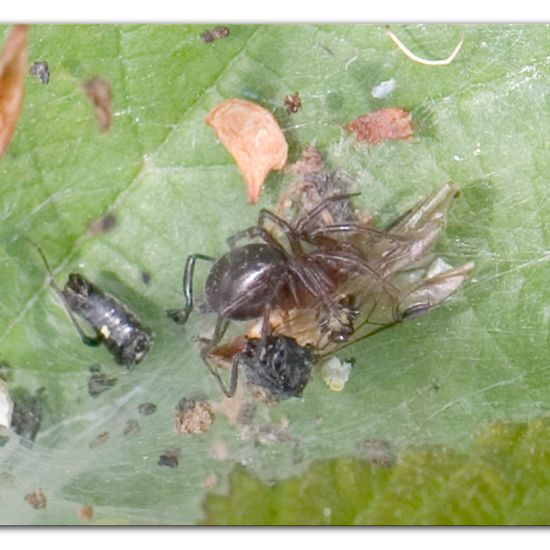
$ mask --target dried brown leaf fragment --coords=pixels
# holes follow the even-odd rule
[[[28,25],[13,25],[0,57],[0,157],[3,155],[9,144],[16,127],[22,107],[24,94],[24,81],[27,73],[26,68],[27,59],[26,54],[26,45],[28,30]]]
[[[412,115],[406,110],[399,108],[385,108],[365,114],[352,121],[345,126],[347,130],[354,133],[357,140],[372,145],[378,144],[390,140],[406,140],[411,138],[414,133],[414,129],[412,125]]]
[[[248,201],[251,205],[257,202],[263,184],[270,170],[279,170],[283,168],[287,160],[288,146],[280,126],[270,112],[261,106],[249,101],[237,98],[232,98],[223,101],[214,107],[205,118],[205,122],[214,129],[218,137],[234,158],[244,179],[248,189]]]
[[[91,100],[93,105],[99,130],[102,132],[108,131],[112,125],[112,108],[111,110],[112,95],[111,88],[108,81],[97,77],[93,77],[88,79],[84,82],[83,87],[85,92]]]

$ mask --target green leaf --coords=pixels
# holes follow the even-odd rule
[[[205,479],[220,479],[216,491],[226,489],[226,474],[242,462],[265,481],[295,476],[312,461],[357,454],[366,441],[385,441],[398,457],[413,445],[427,450],[414,454],[427,480],[443,453],[430,454],[431,445],[445,445],[450,456],[468,459],[475,432],[494,420],[522,420],[546,413],[549,406],[548,369],[549,196],[547,191],[550,162],[546,140],[550,127],[547,92],[550,83],[547,26],[472,26],[416,25],[393,29],[415,53],[432,59],[446,57],[464,33],[464,46],[453,63],[445,67],[422,66],[404,57],[378,25],[231,26],[228,38],[207,44],[199,38],[206,25],[71,26],[32,26],[29,38],[29,61],[47,60],[52,76],[47,87],[29,75],[20,123],[0,164],[1,203],[0,214],[0,360],[9,366],[9,388],[43,396],[43,420],[34,444],[13,434],[0,451],[0,523],[79,523],[78,507],[92,504],[96,523],[195,523],[200,519]],[[251,427],[235,426],[218,413],[212,431],[200,436],[180,436],[171,429],[176,404],[183,397],[220,398],[220,390],[201,362],[195,337],[212,329],[212,319],[195,313],[184,329],[168,322],[164,310],[180,306],[183,263],[189,253],[222,254],[229,236],[254,223],[261,207],[273,208],[291,178],[272,173],[255,208],[247,205],[245,188],[234,162],[202,119],[219,100],[233,96],[253,100],[272,111],[285,131],[291,162],[314,142],[331,167],[344,169],[355,179],[361,203],[383,226],[446,180],[457,181],[464,192],[454,205],[438,252],[452,264],[475,261],[474,277],[448,303],[425,316],[383,332],[345,351],[356,363],[343,393],[332,393],[317,375],[306,388],[303,400],[290,400],[271,408],[259,404]],[[61,286],[70,271],[80,272],[127,304],[155,333],[155,344],[148,357],[131,372],[118,367],[104,348],[85,348],[47,282],[46,271],[29,238],[43,249]],[[411,110],[417,131],[410,142],[389,142],[373,147],[357,144],[342,125],[369,111],[391,105]],[[113,129],[99,133],[91,103],[81,86],[90,75],[108,80],[112,89]],[[538,522],[536,487],[521,488],[525,513],[513,506],[501,516],[509,523]],[[96,398],[88,394],[89,366],[96,363],[118,382]],[[389,517],[377,484],[372,486],[372,507],[360,522],[385,521]],[[116,216],[116,228],[106,233],[90,234],[89,224],[108,212]],[[40,487],[48,498],[47,508],[34,511],[23,498]],[[290,116],[282,106],[285,95],[299,90],[302,110]],[[276,442],[257,436],[288,419],[287,436]],[[375,85],[393,78],[396,90],[381,100],[371,96]],[[179,451],[178,468],[158,466],[159,455],[168,450]],[[436,474],[426,486],[426,498],[438,499],[443,488]],[[144,402],[156,403],[156,413],[140,416],[137,407]],[[349,469],[340,466],[343,485],[356,474],[352,460]],[[266,519],[282,517],[278,502],[274,499]],[[325,489],[314,474],[313,500]],[[137,420],[140,429],[124,433],[128,420]],[[396,500],[395,519],[407,509]],[[421,521],[437,521],[425,508]],[[100,446],[95,439],[107,431],[110,435]],[[201,268],[196,283],[204,281],[206,268]],[[491,514],[471,516],[483,523]],[[452,457],[445,476],[457,465]],[[411,475],[403,485],[412,492]],[[465,476],[463,485],[479,483]]]
[[[375,447],[371,445],[371,459],[343,458],[314,462],[302,476],[269,485],[239,467],[230,475],[230,490],[227,496],[209,495],[205,502],[205,524],[227,525],[547,525],[550,521],[549,502],[550,479],[547,474],[550,463],[550,419],[541,418],[525,423],[495,423],[480,432],[468,454],[461,454],[444,447],[424,449],[414,448],[402,454],[396,463],[381,462],[381,453],[388,452],[379,442],[376,455],[372,453]]]

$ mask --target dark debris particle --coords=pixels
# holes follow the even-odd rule
[[[92,397],[96,397],[100,395],[111,388],[115,385],[118,377],[104,373],[93,373],[90,377],[88,381],[88,392]]]
[[[0,435],[0,447],[4,447],[9,441],[9,437],[5,435]]]
[[[150,415],[156,412],[157,408],[157,407],[154,403],[150,402],[146,402],[141,404],[138,406],[138,411],[140,415],[146,416]]]
[[[147,271],[141,271],[141,276],[142,282],[146,285],[148,285],[150,283],[151,279],[151,274]]]
[[[34,509],[42,509],[46,508],[47,500],[46,496],[40,488],[38,490],[31,493],[25,495],[24,500],[30,504]]]
[[[158,464],[161,466],[167,466],[171,468],[175,468],[179,466],[179,461],[177,455],[172,451],[167,451],[159,456]]]
[[[100,365],[96,363],[89,366],[89,371],[92,373],[97,373],[101,372],[101,365]]]
[[[102,132],[108,131],[112,125],[112,112],[111,108],[112,94],[110,86],[108,81],[95,77],[87,79],[84,83],[83,86],[85,92],[91,100],[93,105],[99,130]]]
[[[202,39],[205,43],[210,43],[223,38],[227,37],[230,33],[229,28],[223,26],[219,26],[208,30],[204,32],[200,35]]]
[[[105,431],[98,435],[89,445],[90,449],[94,449],[103,444],[108,440],[110,435],[108,431]]]
[[[136,420],[132,419],[128,419],[123,430],[123,435],[126,436],[132,436],[136,435],[140,433],[141,429],[138,422]]]
[[[284,105],[286,109],[289,114],[294,114],[298,112],[302,105],[301,99],[298,92],[287,95],[284,99]]]
[[[117,218],[113,213],[108,213],[91,222],[88,228],[88,232],[92,235],[97,235],[108,232],[116,227],[117,223]]]
[[[36,77],[41,82],[45,85],[49,83],[50,79],[50,73],[48,63],[45,61],[35,61],[31,66],[29,70],[29,74]]]
[[[12,396],[14,404],[11,427],[15,433],[32,441],[34,441],[39,430],[43,416],[43,389],[38,390],[35,395],[31,395],[27,390],[21,389],[15,391]]]

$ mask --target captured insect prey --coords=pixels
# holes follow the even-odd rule
[[[278,398],[300,396],[319,357],[326,357],[342,348],[388,327],[431,310],[459,288],[474,267],[471,262],[457,268],[452,267],[432,252],[444,223],[447,211],[459,188],[451,182],[442,186],[384,229],[374,227],[370,215],[353,207],[351,200],[356,194],[349,192],[348,180],[339,172],[327,173],[318,162],[313,169],[294,172],[303,179],[291,185],[276,213],[264,209],[260,211],[257,224],[228,238],[229,251],[217,259],[201,254],[192,254],[187,258],[183,278],[184,308],[167,312],[176,322],[184,324],[194,308],[194,270],[198,260],[212,263],[205,285],[200,311],[216,313],[218,319],[213,336],[204,342],[201,355],[225,393],[230,396],[234,394],[239,366],[243,365],[248,383],[264,388]],[[237,321],[250,321],[249,330],[228,343],[222,343],[229,324]],[[214,364],[219,359],[232,359],[229,390],[223,382]]]
[[[153,335],[151,331],[143,327],[135,315],[123,304],[116,298],[103,291],[80,274],[71,273],[63,289],[59,288],[53,279],[52,273],[46,258],[41,249],[35,245],[44,262],[50,278],[50,285],[56,292],[82,340],[87,346],[97,346],[103,343],[118,364],[131,367],[138,363],[145,357],[153,342]],[[93,329],[96,335],[88,337],[76,319],[75,315],[87,322]]]
[[[309,348],[299,346],[294,339],[284,336],[267,336],[263,339],[248,339],[245,348],[239,355],[239,361],[244,367],[248,383],[264,390],[272,397],[276,399],[284,399],[292,397],[301,397],[304,389],[309,381],[312,369],[318,359]]]
[[[257,398],[270,402],[274,402],[294,397],[301,397],[306,386],[310,379],[312,370],[318,361],[318,357],[309,346],[300,346],[293,338],[279,335],[267,335],[261,338],[238,338],[228,344],[213,348],[208,342],[202,351],[202,356],[205,363],[218,382],[224,394],[228,397],[232,397],[236,393],[239,371],[243,371],[248,385]],[[224,383],[218,371],[218,366],[226,365],[228,356],[232,361],[230,365],[230,380],[228,389]]]

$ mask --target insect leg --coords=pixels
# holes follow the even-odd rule
[[[179,324],[185,324],[193,308],[193,278],[196,261],[200,259],[206,261],[214,262],[215,258],[201,254],[193,254],[187,257],[183,278],[183,292],[185,300],[185,306],[180,309],[170,309],[166,311],[167,315],[175,322]]]
[[[393,241],[407,241],[405,237],[381,230],[356,223],[345,223],[341,224],[334,224],[321,227],[307,233],[305,238],[312,240],[319,236],[322,236],[333,233],[361,233],[387,239]]]
[[[84,344],[93,347],[99,346],[104,339],[103,335],[99,333],[92,337],[85,334],[85,333],[79,324],[72,311],[63,291],[58,287],[54,280],[52,270],[46,257],[41,248],[35,243],[29,239],[30,242],[35,248],[41,257],[48,273],[50,287],[54,290],[62,303],[64,308],[77,331],[81,339]]]

